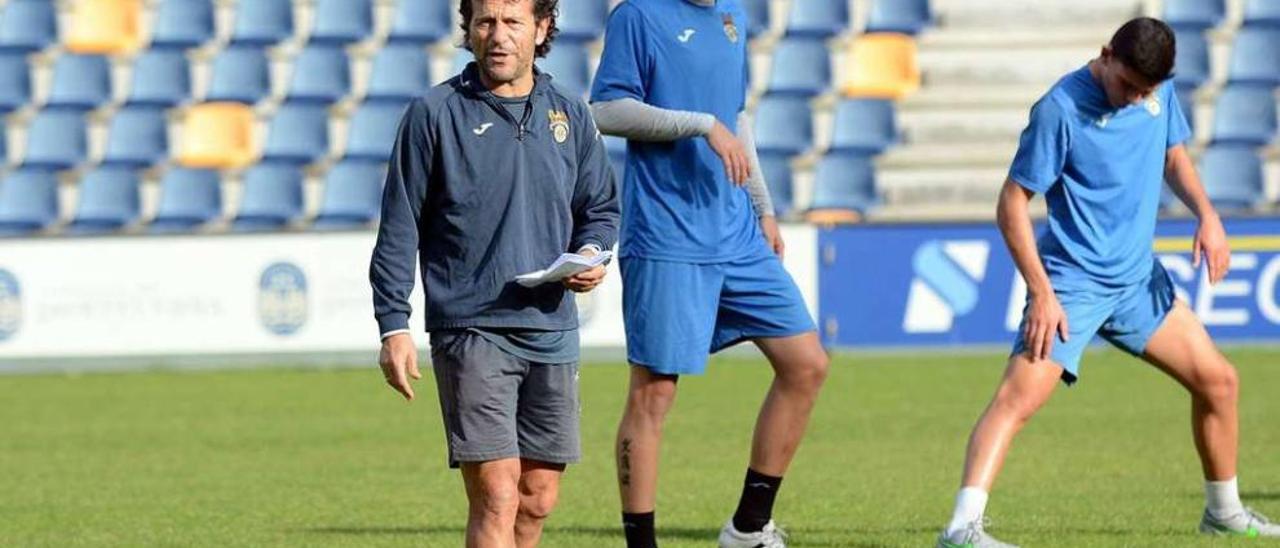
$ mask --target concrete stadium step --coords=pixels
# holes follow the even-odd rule
[[[1007,166],[939,167],[881,168],[877,175],[877,188],[886,207],[956,206],[956,212],[966,209],[973,209],[991,216],[999,189],[1007,177]]]
[[[992,0],[934,0],[931,6],[944,26],[974,26],[1018,28],[1058,24],[1069,22],[1075,24],[1121,22],[1142,13],[1144,1],[1140,0],[1046,0],[1024,1]]]
[[[917,92],[905,98],[898,103],[900,111],[930,108],[936,109],[961,108],[993,108],[1002,107],[1027,109],[1050,88],[1051,83],[1013,84],[991,83],[987,84],[949,84],[927,85]]]
[[[970,143],[911,144],[891,149],[877,159],[876,164],[880,170],[898,168],[956,168],[979,167],[1007,167],[1017,149],[1017,140]]]
[[[996,83],[1005,84],[1033,84],[1050,85],[1065,74],[1083,66],[1098,53],[1104,39],[1095,43],[1081,43],[1074,45],[1028,45],[1024,47],[1011,47],[1003,45],[993,47],[981,46],[921,48],[918,59],[923,81],[927,86],[963,84],[976,85]]]
[[[908,107],[899,111],[898,120],[906,141],[912,145],[956,143],[1005,142],[1016,140],[1027,123],[1027,106],[960,107],[948,106],[936,108]]]

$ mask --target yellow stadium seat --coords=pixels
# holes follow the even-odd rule
[[[916,44],[912,36],[898,33],[869,33],[855,39],[846,57],[841,88],[844,94],[849,97],[899,99],[916,91],[920,86],[920,74],[916,56]]]
[[[807,210],[804,214],[804,218],[806,222],[824,227],[828,227],[837,225],[854,224],[862,222],[863,218],[862,214],[855,210],[847,209],[831,209],[824,208]]]
[[[258,148],[255,135],[255,115],[251,107],[240,103],[224,102],[214,102],[193,106],[187,112],[181,133],[181,150],[177,157],[178,163],[186,167],[213,169],[236,169],[246,167],[255,162],[258,156]]]
[[[116,54],[129,53],[139,48],[144,42],[142,25],[143,11],[141,0],[76,0],[72,6],[69,23],[63,34],[63,43],[67,50],[74,53],[91,54]]]

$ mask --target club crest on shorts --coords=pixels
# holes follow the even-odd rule
[[[569,135],[569,119],[566,113],[562,111],[550,110],[548,114],[550,122],[550,129],[554,138],[557,143],[565,143]]]
[[[729,40],[733,43],[737,43],[739,40],[739,32],[731,13],[723,13],[722,18],[724,31]]]
[[[1147,111],[1151,116],[1156,117],[1160,115],[1161,111],[1161,105],[1157,96],[1153,94],[1149,97],[1145,103],[1145,107]]]

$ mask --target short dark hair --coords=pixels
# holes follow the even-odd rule
[[[536,46],[535,57],[545,57],[551,49],[551,45],[559,31],[556,22],[558,15],[558,0],[532,0],[534,4],[535,21],[539,21],[550,18],[550,23],[545,40],[542,44]],[[473,0],[461,0],[459,10],[461,17],[461,27],[463,31],[462,47],[471,51],[469,28],[474,13]]]
[[[1176,44],[1174,34],[1171,28],[1160,20],[1148,17],[1140,17],[1125,23],[1112,37],[1110,45],[1114,56],[1123,64],[1152,83],[1158,83],[1168,79],[1172,75],[1176,53]]]

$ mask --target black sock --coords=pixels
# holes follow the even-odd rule
[[[623,512],[622,519],[627,548],[657,548],[654,523],[655,512],[639,513],[629,513]]]
[[[782,478],[761,474],[749,468],[746,474],[742,493],[738,507],[732,519],[734,528],[741,532],[756,532],[761,531],[771,518],[773,506]]]

